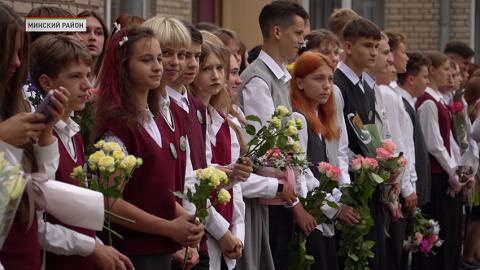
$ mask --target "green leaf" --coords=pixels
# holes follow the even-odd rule
[[[245,129],[247,133],[248,134],[254,136],[256,134],[256,130],[254,126],[252,125],[247,125],[246,124]]]
[[[371,179],[375,181],[378,184],[380,184],[384,182],[384,179],[377,174],[372,172],[371,174],[370,172],[370,175]]]
[[[262,124],[262,122],[260,118],[258,116],[254,115],[249,115],[245,117],[247,118],[246,119],[250,121],[259,122],[257,123]]]
[[[351,254],[348,255],[350,259],[351,258],[353,261],[357,262],[359,259],[357,255],[351,253]]]
[[[333,201],[327,200],[326,202],[329,207],[337,209],[339,208],[338,204]]]
[[[183,193],[179,191],[173,192],[173,194],[178,198],[183,199],[187,199],[187,196]]]

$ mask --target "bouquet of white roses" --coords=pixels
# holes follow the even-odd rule
[[[100,140],[93,146],[98,150],[88,157],[88,166],[79,166],[75,168],[71,174],[72,178],[78,179],[85,186],[91,189],[102,193],[106,199],[105,210],[105,228],[108,233],[109,244],[112,245],[112,233],[121,239],[123,237],[111,229],[111,221],[112,217],[134,222],[134,221],[124,218],[115,214],[111,211],[117,199],[122,197],[123,191],[126,185],[130,180],[135,170],[142,165],[143,160],[132,155],[125,155],[118,143],[112,142],[107,142]]]
[[[12,166],[4,157],[5,153],[0,151],[0,250],[3,245],[15,216],[18,206],[27,183],[27,181],[19,165]]]

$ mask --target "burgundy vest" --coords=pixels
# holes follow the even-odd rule
[[[176,184],[176,179],[181,178],[184,172],[179,164],[172,154],[169,146],[172,141],[171,133],[166,124],[161,123],[165,121],[156,121],[162,138],[162,148],[160,148],[143,127],[130,128],[119,122],[111,120],[105,129],[109,130],[123,142],[129,154],[134,155],[143,159],[143,164],[135,171],[131,180],[125,187],[123,195],[124,200],[149,213],[158,217],[168,220],[173,220],[176,216],[176,199],[172,192],[177,190]],[[133,230],[118,225],[118,231],[124,238],[124,240],[119,240],[117,245],[118,249],[128,256],[160,254],[170,254],[176,252],[181,246],[172,239],[167,237]],[[178,153],[178,147],[175,147]]]
[[[430,100],[435,103],[438,113],[438,122],[441,136],[443,140],[444,145],[450,155],[450,141],[451,123],[451,119],[448,110],[445,105],[440,102],[436,101],[430,94],[426,93],[424,95],[420,96],[417,100],[415,105],[417,110],[425,101]],[[429,154],[431,166],[432,173],[445,173],[445,170],[441,166],[433,155]]]
[[[79,181],[70,177],[71,173],[75,167],[80,165],[83,166],[85,161],[83,150],[83,141],[80,133],[75,134],[72,139],[73,139],[75,150],[77,157],[77,161],[73,160],[67,150],[64,144],[60,139],[57,133],[54,130],[54,134],[58,140],[60,159],[59,166],[56,173],[56,180],[78,186],[80,185]],[[58,269],[58,270],[67,269],[73,265],[75,265],[75,269],[79,269],[85,270],[89,269],[94,270],[95,266],[94,262],[90,256],[81,256],[71,255],[73,256],[56,255],[52,253],[47,253],[46,263],[47,269],[51,270]],[[52,216],[47,214],[47,221],[53,224],[58,224],[93,238],[95,237],[95,231],[63,224]]]
[[[188,96],[189,102],[189,111],[188,113],[174,102],[176,106],[171,105],[171,107],[178,107],[179,122],[183,121],[184,125],[189,128],[185,128],[190,148],[190,159],[192,163],[193,170],[202,169],[207,167],[206,154],[206,143],[205,139],[206,129],[206,108],[199,99],[191,95]],[[200,251],[206,251],[208,250],[206,234],[200,242]]]
[[[179,167],[180,172],[176,177],[176,187],[175,191],[184,191],[185,178],[186,164],[186,144],[187,136],[184,119],[184,112],[182,108],[178,106],[175,102],[171,102],[170,107],[175,125],[174,132],[169,128],[167,123],[165,119],[160,115],[157,116],[156,119],[157,126],[164,125],[166,132],[161,132],[161,136],[167,136],[170,142],[174,144],[178,157],[176,162]],[[182,148],[181,144],[181,140],[185,140],[185,148]],[[177,200],[180,204],[182,203],[181,199],[177,198]],[[185,139],[181,139],[182,136]]]
[[[212,158],[211,163],[220,165],[225,166],[231,164],[231,139],[230,130],[228,122],[224,116],[224,121],[217,134],[216,135],[216,147],[211,143]],[[215,209],[232,225],[233,213],[233,189],[229,189],[228,191],[232,197],[230,202],[225,205],[223,204],[219,204],[215,205]],[[215,202],[216,195],[217,194],[213,194]]]
[[[36,218],[34,218],[32,225],[27,231],[26,228],[26,223],[20,221],[19,214],[17,213],[4,244],[0,252],[0,261],[6,270],[40,270],[41,266],[41,255],[39,241],[38,227]]]

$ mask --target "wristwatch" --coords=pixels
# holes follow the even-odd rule
[[[284,185],[283,183],[279,183],[278,182],[277,193],[281,193],[283,191]]]

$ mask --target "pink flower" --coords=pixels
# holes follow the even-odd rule
[[[388,139],[387,139],[383,141],[384,146],[383,147],[386,151],[390,152],[390,155],[393,155],[396,149],[396,145],[394,144],[392,140]]]
[[[329,163],[325,162],[320,162],[317,168],[318,168],[318,169],[320,173],[324,174],[330,169],[331,165]]]
[[[391,153],[387,150],[385,148],[379,147],[381,148],[376,148],[376,158],[379,160],[384,161],[388,160],[392,158],[392,153]]]
[[[431,235],[425,238],[428,241],[432,244],[433,244],[438,241],[438,235],[434,234]]]
[[[463,103],[460,101],[454,101],[453,104],[448,105],[448,109],[454,113],[457,113],[463,110]]]
[[[420,245],[422,240],[423,240],[423,236],[420,232],[416,232],[415,235],[415,245],[418,246]]]
[[[341,175],[341,170],[339,168],[332,165],[331,165],[329,169],[329,170],[326,171],[326,176],[332,180],[333,181],[338,181]]]
[[[398,164],[402,167],[406,167],[407,163],[408,163],[407,159],[403,156],[401,156],[398,161]]]
[[[377,168],[378,166],[378,164],[377,160],[370,158],[366,157],[362,162],[362,167],[365,169],[371,169],[373,170]]]
[[[429,240],[423,239],[420,244],[420,249],[424,254],[428,254],[430,251],[433,245],[428,241]]]
[[[356,158],[351,161],[351,168],[353,171],[357,171],[361,169],[362,165],[362,160],[365,159],[361,156],[357,156]]]

